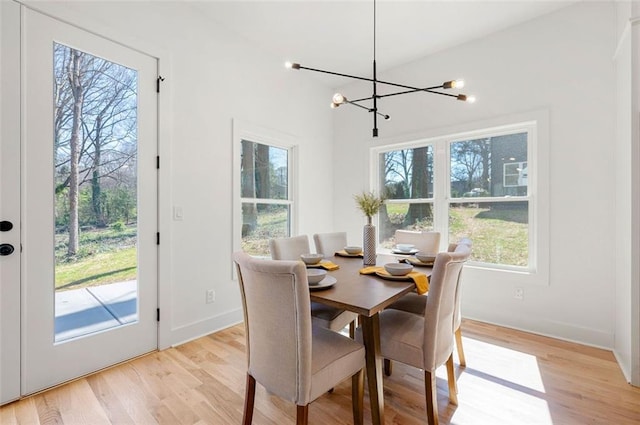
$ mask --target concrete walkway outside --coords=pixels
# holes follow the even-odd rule
[[[138,320],[137,304],[137,281],[129,281],[65,291],[56,291],[55,296],[55,342],[59,342],[134,322]]]

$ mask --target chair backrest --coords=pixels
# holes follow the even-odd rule
[[[454,321],[453,326],[454,332],[460,327],[462,315],[461,314],[461,296],[462,290],[460,281],[462,274],[461,272],[458,277],[459,282],[458,283],[455,298],[455,302]],[[464,245],[468,246],[471,255],[472,241],[467,238],[462,238],[457,243],[453,243],[449,244],[449,252],[455,252],[464,249],[460,246]]]
[[[309,240],[307,234],[293,237],[273,239],[269,240],[269,246],[271,258],[275,260],[300,260],[300,256],[303,254],[310,253]]]
[[[335,252],[342,250],[347,244],[347,232],[334,232],[332,233],[328,233],[314,234],[313,237],[317,253],[320,253],[326,256],[331,256],[335,254]]]
[[[248,372],[269,391],[289,401],[305,404],[309,401],[311,390],[311,373],[312,333],[310,306],[310,298],[305,265],[300,261],[273,261],[254,258],[242,252],[234,253],[241,292],[247,341]]]
[[[432,370],[446,362],[453,348],[454,329],[453,325],[456,313],[456,297],[460,280],[460,275],[463,266],[470,254],[471,250],[467,244],[459,244],[454,252],[442,252],[437,255],[430,281],[425,314],[424,341],[424,368]]]
[[[418,231],[396,230],[394,239],[396,244],[412,244],[419,250],[426,253],[436,253],[439,251],[440,239],[440,233],[433,231]]]

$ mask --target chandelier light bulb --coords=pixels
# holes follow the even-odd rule
[[[340,105],[334,102],[332,102],[330,106],[333,109],[335,109],[339,107]]]
[[[467,101],[469,103],[475,103],[476,101],[476,97],[472,95],[471,96],[467,96],[466,102]]]
[[[300,64],[298,63],[293,63],[289,61],[288,61],[286,62],[285,63],[285,67],[288,69],[294,69],[299,70],[300,68]]]
[[[456,80],[454,81],[453,82],[453,88],[457,88],[460,89],[464,87],[465,85],[465,84],[464,80]]]
[[[335,95],[334,93],[333,99],[332,99],[335,104],[339,105],[345,102],[347,98],[340,93],[336,93]]]
[[[392,118],[388,115],[385,115],[384,118],[386,121],[390,121],[391,119]]]

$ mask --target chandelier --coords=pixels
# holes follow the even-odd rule
[[[305,70],[371,82],[373,91],[371,96],[352,100],[340,93],[334,94],[330,107],[335,109],[344,104],[348,104],[368,111],[373,114],[373,126],[372,133],[373,137],[378,137],[378,117],[382,117],[386,120],[390,120],[390,116],[386,114],[382,113],[378,110],[378,100],[383,98],[405,94],[420,92],[430,93],[454,98],[461,101],[472,103],[476,100],[474,96],[468,96],[464,94],[455,94],[443,92],[438,90],[459,89],[464,87],[464,80],[451,80],[435,86],[420,88],[381,80],[377,79],[376,60],[376,0],[373,0],[373,61],[372,78],[363,77],[302,66],[301,64],[293,62],[286,62],[286,68],[296,70]],[[377,85],[381,84],[403,89],[397,92],[386,94],[378,94]],[[369,102],[370,106],[366,106],[361,103]]]

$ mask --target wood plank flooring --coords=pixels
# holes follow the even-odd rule
[[[459,406],[448,405],[446,371],[442,366],[437,373],[438,403],[441,424],[458,425],[575,425],[592,424],[615,425],[640,425],[640,389],[627,385],[611,352],[472,321],[465,320],[462,325],[467,367],[461,368],[456,364]],[[245,381],[244,328],[239,325],[177,347],[145,356],[0,408],[1,425],[26,424],[130,424],[134,425],[173,424],[221,425],[241,423]],[[385,418],[387,424],[426,424],[423,372],[394,362],[393,374],[384,380]],[[350,379],[310,405],[309,420],[311,424],[351,424]],[[269,394],[257,384],[254,424],[282,425],[295,423],[295,406]],[[365,423],[371,423],[368,398],[365,394]]]

